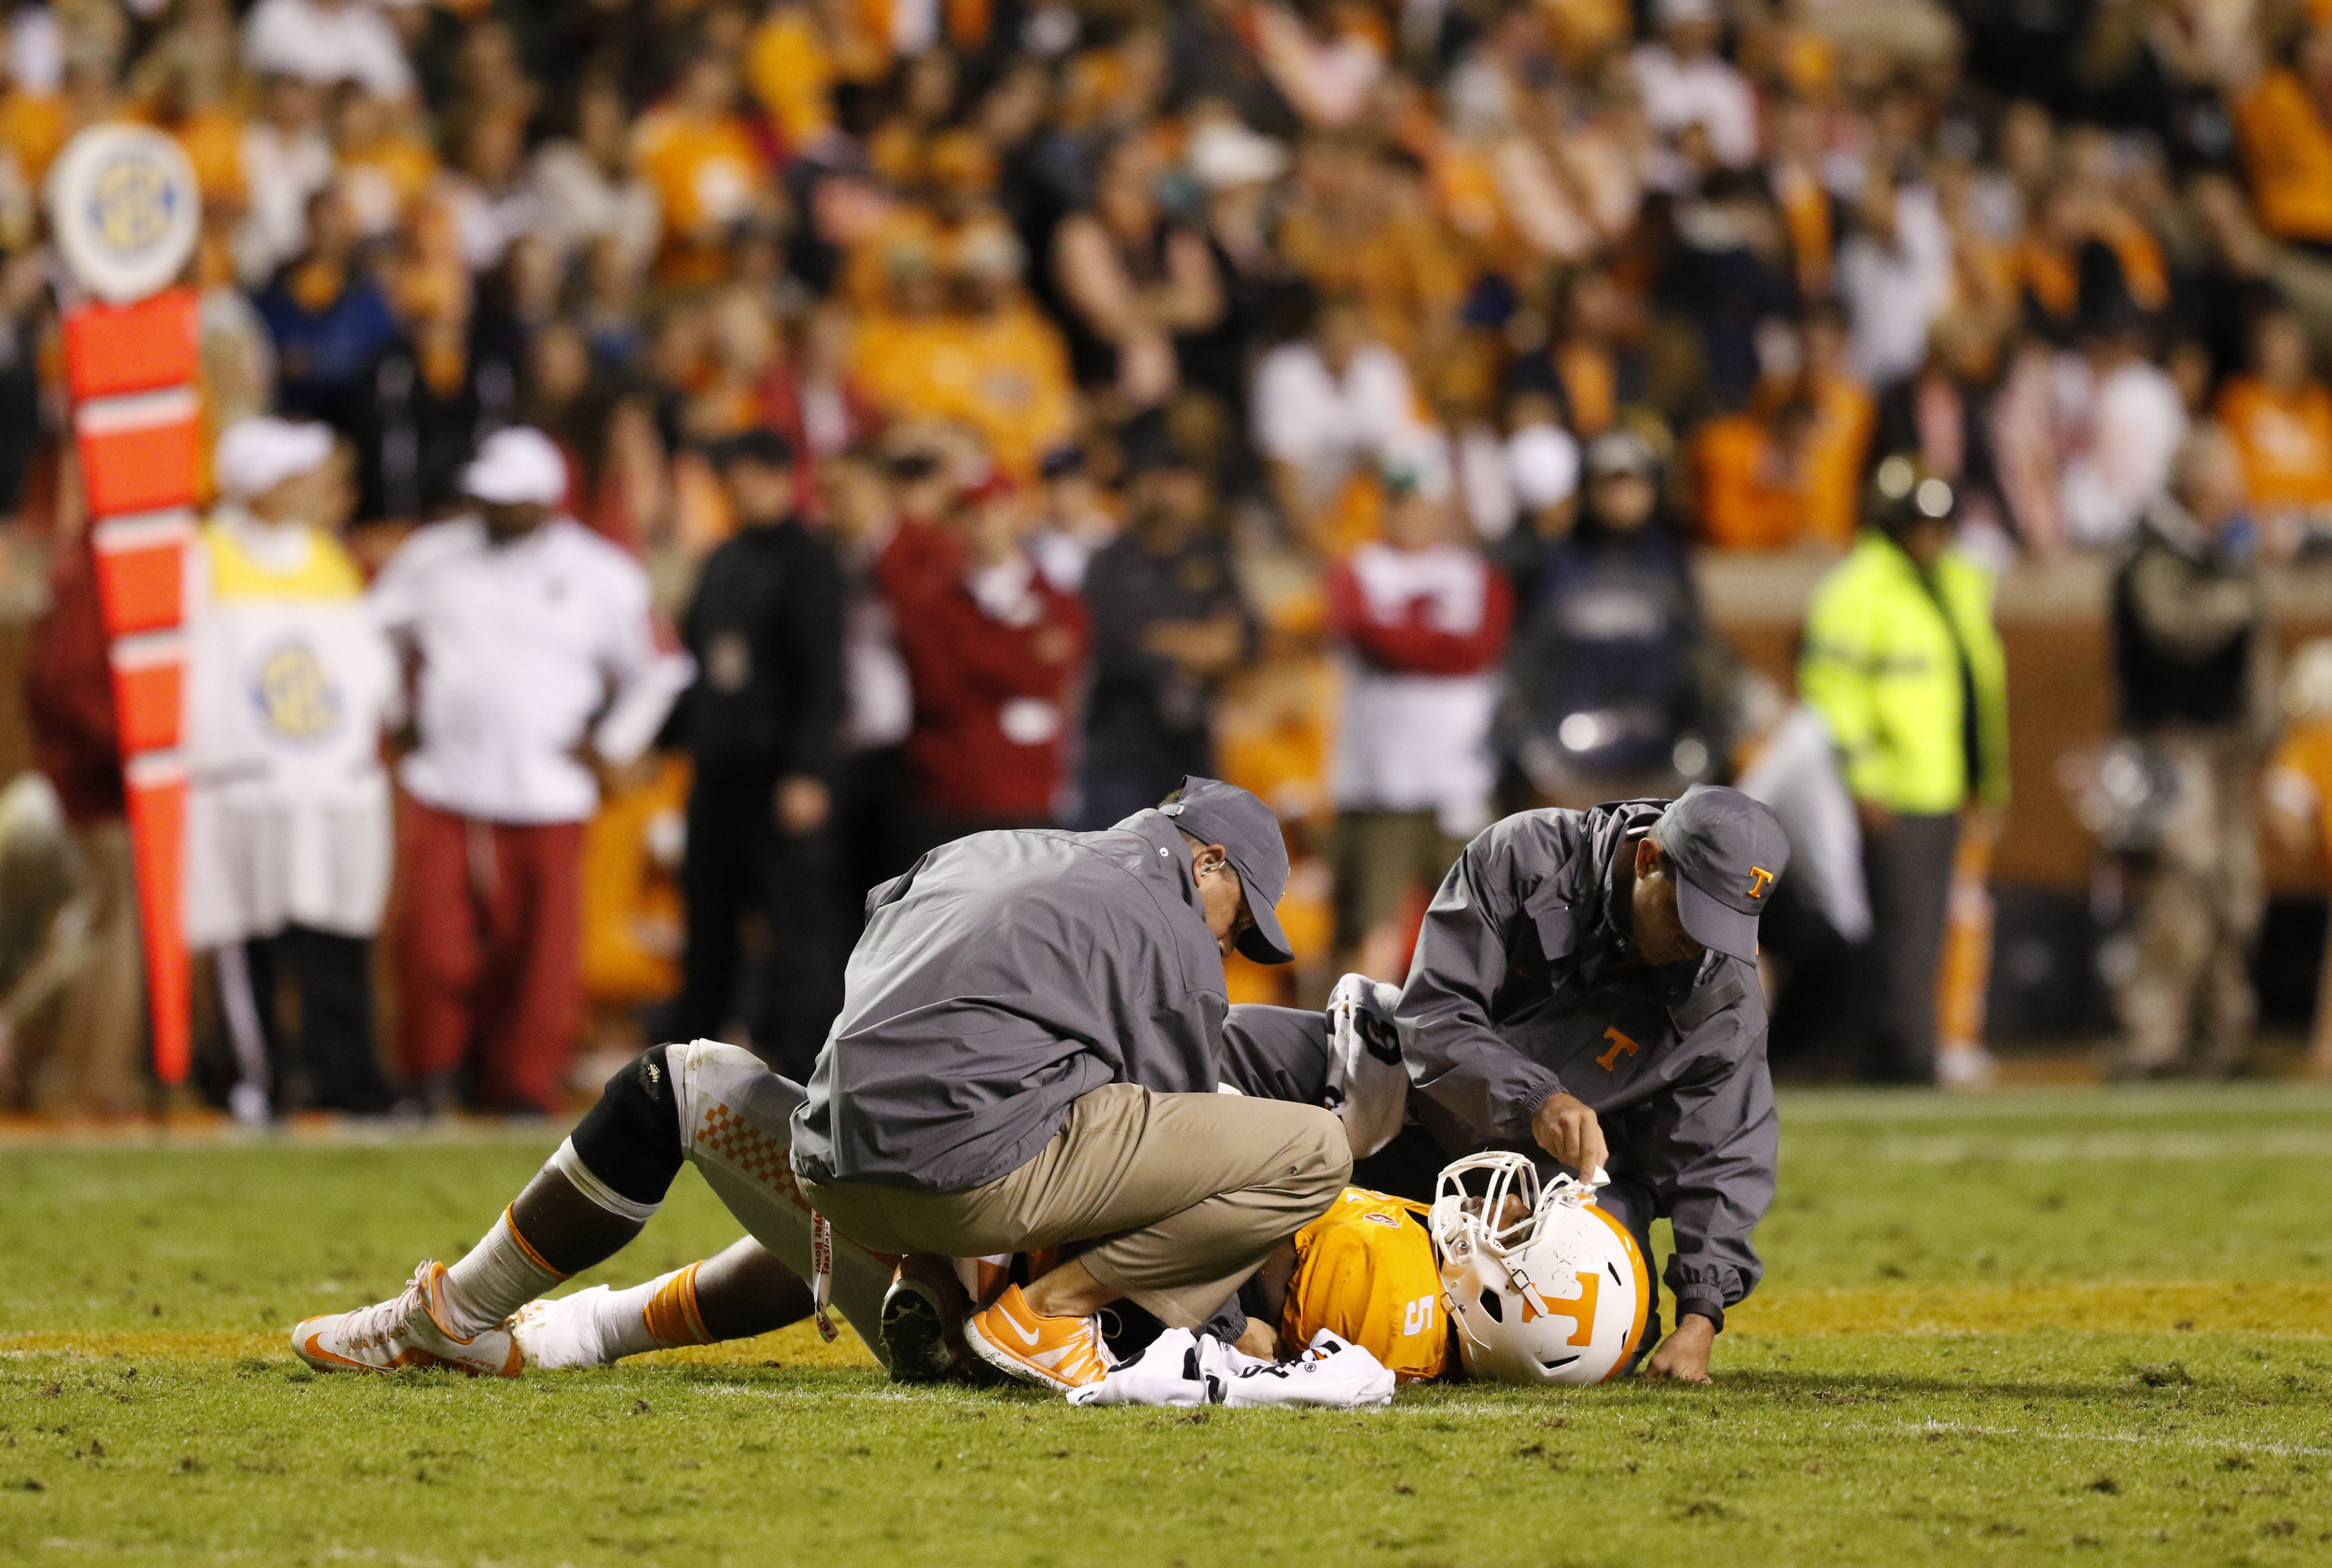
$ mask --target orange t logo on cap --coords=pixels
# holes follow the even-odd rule
[[[1773,881],[1772,873],[1761,867],[1752,866],[1751,870],[1753,880],[1747,891],[1747,896],[1753,899],[1759,899]]]

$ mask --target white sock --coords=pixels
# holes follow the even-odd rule
[[[693,1279],[694,1264],[636,1285],[594,1296],[590,1310],[599,1339],[602,1364],[627,1356],[673,1345],[706,1342],[701,1325],[694,1313]]]
[[[520,1307],[550,1290],[566,1276],[550,1268],[515,1230],[507,1208],[493,1228],[465,1256],[446,1270],[442,1299],[448,1320],[442,1326],[465,1339],[501,1324]]]

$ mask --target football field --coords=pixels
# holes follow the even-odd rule
[[[892,1389],[848,1335],[829,1350],[803,1327],[748,1343],[494,1383],[418,1372],[383,1380],[316,1376],[290,1357],[283,1334],[294,1318],[392,1294],[422,1256],[458,1256],[559,1139],[551,1127],[369,1140],[192,1138],[165,1144],[24,1142],[0,1145],[0,1562],[529,1564],[1329,1564],[1482,1565],[1906,1563],[2271,1564],[2332,1562],[2332,1089],[2260,1085],[2116,1091],[2020,1091],[1979,1099],[1845,1092],[1785,1094],[1781,1197],[1759,1234],[1768,1281],[1719,1339],[1715,1388],[1415,1389],[1377,1413],[1080,1410],[1036,1394]],[[637,1245],[591,1278],[630,1283],[715,1249],[737,1232],[700,1180],[687,1173]]]

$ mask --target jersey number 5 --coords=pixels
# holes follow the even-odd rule
[[[1413,1299],[1406,1304],[1402,1332],[1403,1337],[1415,1337],[1430,1333],[1434,1324],[1436,1297],[1429,1295]]]

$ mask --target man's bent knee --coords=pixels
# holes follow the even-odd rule
[[[657,1046],[636,1057],[607,1080],[601,1096],[576,1129],[568,1142],[584,1166],[612,1191],[638,1204],[659,1202],[683,1164],[684,1153],[675,1092],[667,1058],[668,1047]]]

